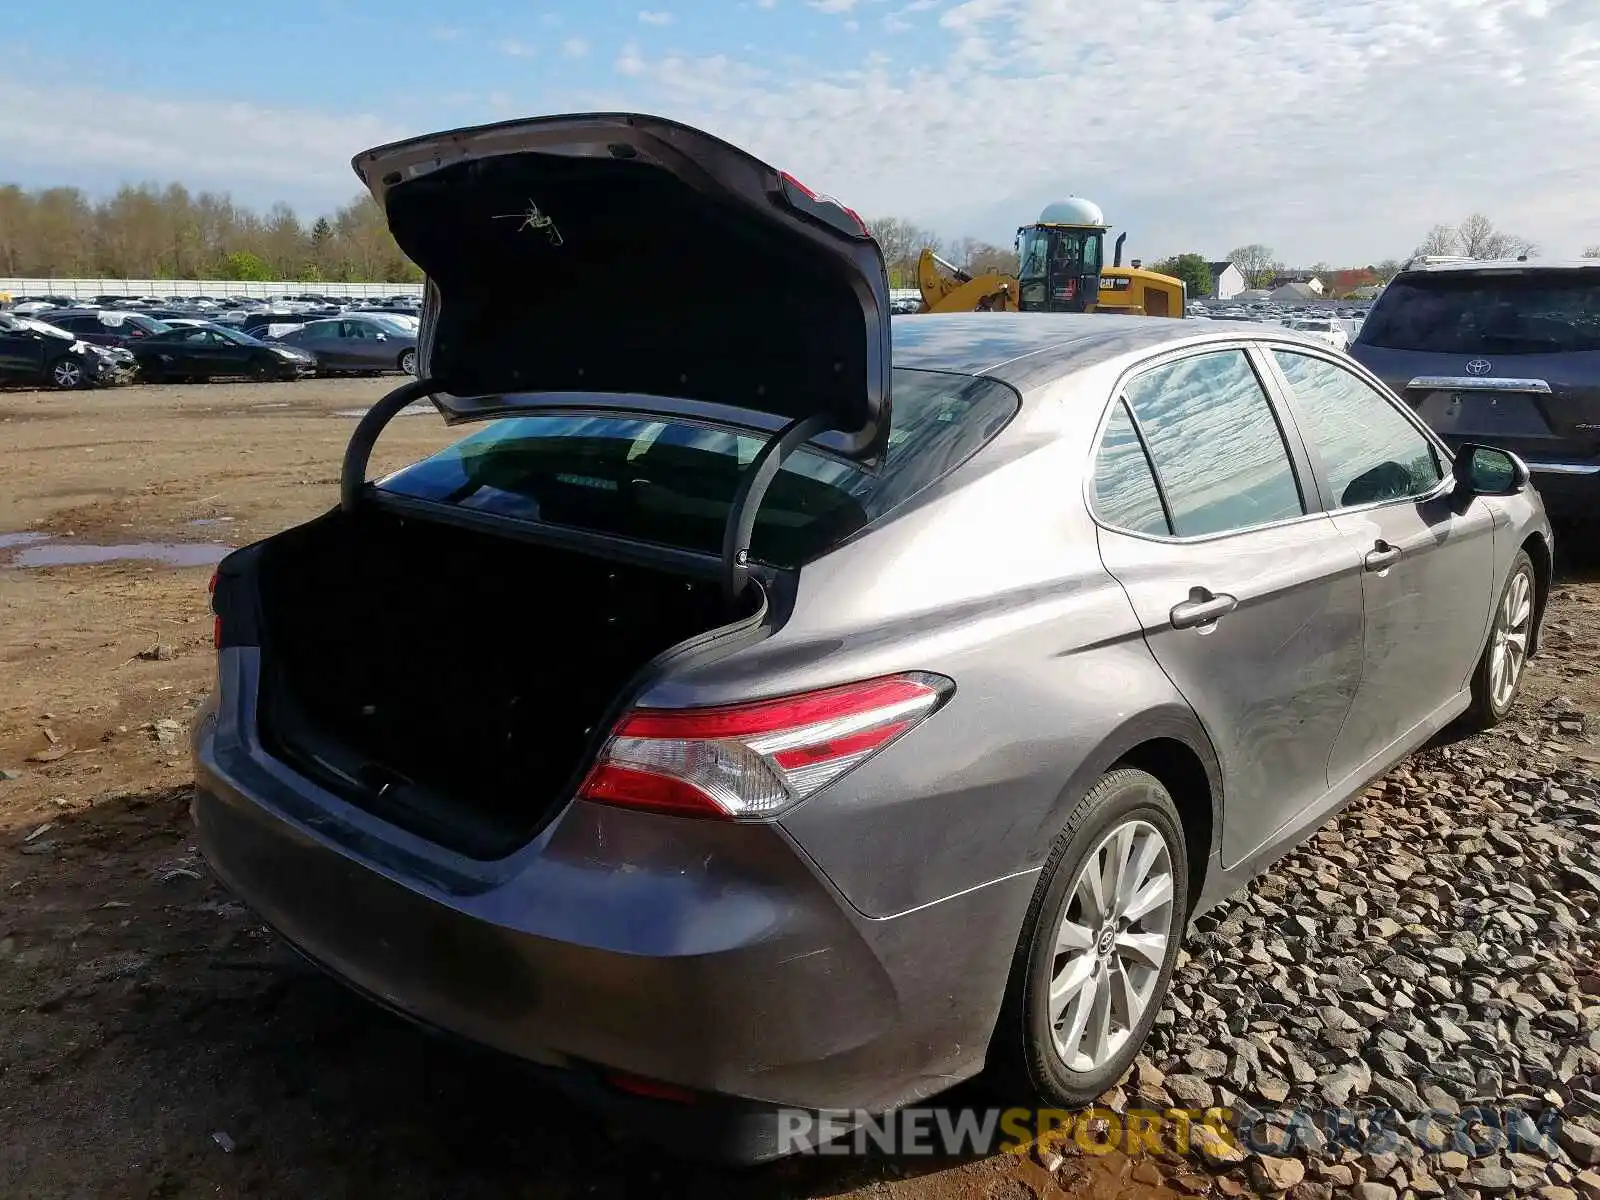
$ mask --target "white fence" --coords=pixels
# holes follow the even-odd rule
[[[311,294],[362,299],[407,295],[422,296],[422,285],[403,283],[350,283],[285,281],[267,282],[223,280],[167,280],[0,278],[0,295],[8,295],[14,299],[24,296],[60,296],[78,299],[104,295],[127,296],[242,296],[263,299],[288,295]]]

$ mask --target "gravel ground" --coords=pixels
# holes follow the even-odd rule
[[[0,552],[0,1129],[0,1196],[791,1196],[1167,1198],[1189,1195],[1331,1197],[1519,1196],[1600,1200],[1600,721],[1600,571],[1564,564],[1540,656],[1512,720],[1494,732],[1421,750],[1271,873],[1198,922],[1156,1032],[1128,1078],[1102,1101],[1110,1108],[1222,1105],[1240,1116],[1235,1146],[1213,1154],[1087,1154],[1072,1146],[970,1162],[796,1160],[738,1175],[682,1166],[633,1140],[615,1137],[525,1082],[509,1065],[423,1036],[305,968],[211,880],[189,837],[185,730],[212,671],[204,570],[133,561],[28,571]],[[0,397],[0,534],[29,529],[80,541],[252,539],[326,508],[349,418],[386,386],[369,380]],[[378,468],[423,453],[444,436],[433,421],[397,422]],[[941,1100],[986,1105],[992,1099],[965,1086]]]

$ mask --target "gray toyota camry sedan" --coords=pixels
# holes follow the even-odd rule
[[[1124,1071],[1157,1015],[1188,920],[1288,851],[1381,773],[1450,722],[1487,726],[1507,714],[1537,640],[1551,573],[1552,533],[1520,459],[1488,446],[1447,448],[1363,367],[1323,344],[1264,326],[1089,315],[891,316],[884,258],[854,213],[721,141],[657,117],[587,114],[475,128],[384,146],[354,161],[403,248],[429,277],[417,373],[359,422],[332,511],[227,557],[214,583],[219,680],[195,733],[198,837],[218,876],[304,955],[385,1007],[529,1062],[576,1096],[752,1158],[773,1154],[778,1109],[888,1111],[987,1069],[1057,1105],[1087,1102]],[[373,482],[365,467],[386,420],[424,396],[467,435],[443,452]]]

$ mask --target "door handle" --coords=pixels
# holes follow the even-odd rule
[[[1380,572],[1392,566],[1402,558],[1403,554],[1401,549],[1379,539],[1372,550],[1365,555],[1364,562],[1365,570],[1369,572]]]
[[[1176,630],[1211,624],[1237,607],[1237,599],[1232,595],[1212,593],[1209,589],[1202,587],[1193,587],[1190,592],[1189,599],[1173,607],[1170,612],[1170,622]]]

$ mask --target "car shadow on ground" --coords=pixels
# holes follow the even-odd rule
[[[947,1160],[801,1157],[741,1170],[682,1161],[636,1135],[609,1128],[532,1078],[512,1060],[432,1035],[376,1007],[305,963],[218,886],[194,851],[184,787],[102,798],[91,808],[53,821],[45,852],[12,862],[29,873],[10,896],[0,946],[0,1067],[11,1099],[0,1099],[8,1145],[0,1154],[0,1193],[22,1195],[382,1195],[387,1198],[520,1196],[805,1197],[838,1195],[874,1184],[961,1167]],[[978,1103],[959,1088],[944,1104]]]
[[[1554,585],[1600,581],[1600,522],[1556,523],[1555,530],[1556,557],[1554,575]]]

